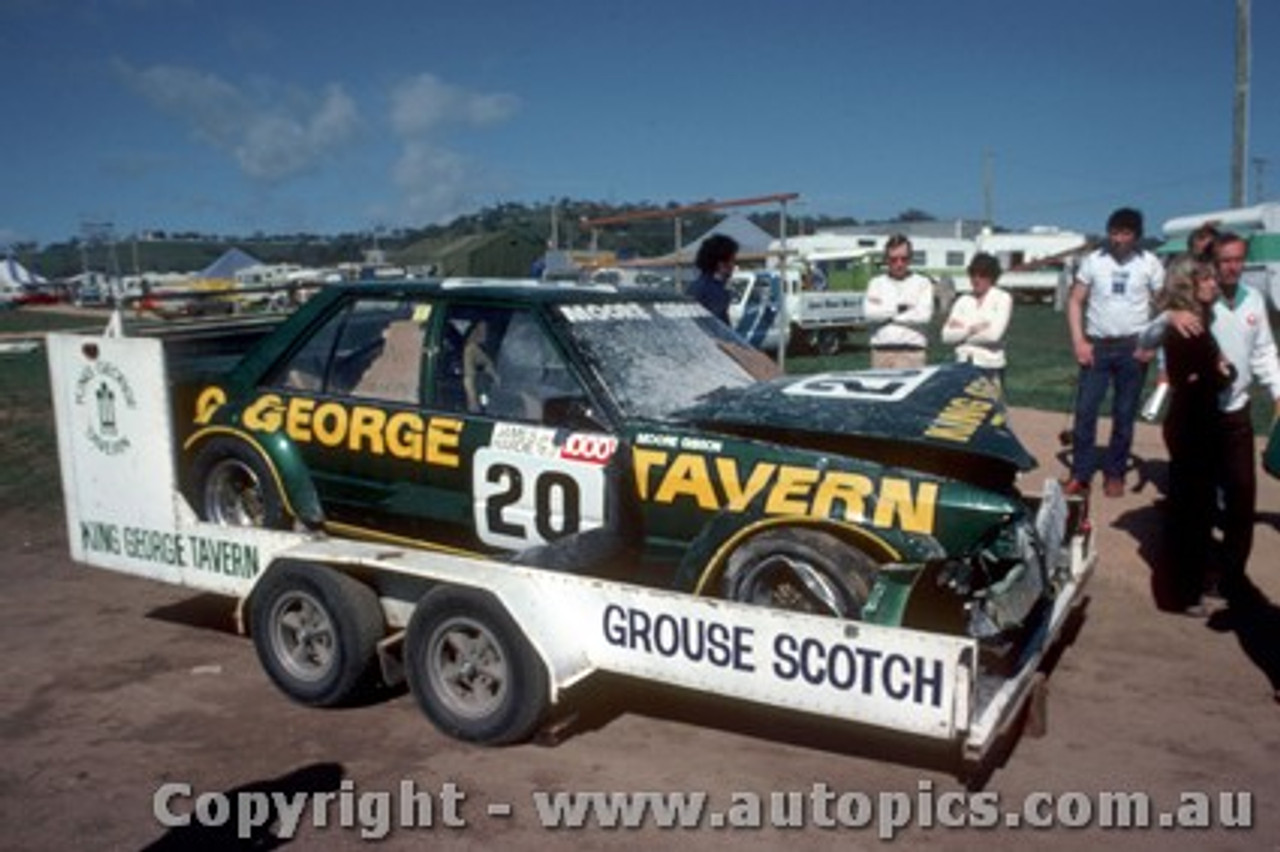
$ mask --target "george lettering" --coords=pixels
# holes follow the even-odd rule
[[[335,401],[320,402],[307,397],[293,397],[285,401],[279,394],[264,394],[246,407],[242,415],[242,423],[248,429],[261,432],[283,431],[292,441],[345,449],[354,453],[383,456],[452,468],[460,467],[460,438],[464,423],[461,419],[439,416],[426,418],[414,411],[399,411],[389,414],[383,409],[362,405],[348,406]]]
[[[185,567],[188,563],[186,540],[180,534],[130,527],[124,527],[122,536],[125,555],[135,559],[177,567]]]

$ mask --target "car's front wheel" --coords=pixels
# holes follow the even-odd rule
[[[731,554],[722,578],[722,595],[728,599],[777,608],[858,620],[874,585],[876,564],[870,557],[829,534],[807,528],[782,528],[761,533],[749,539]]]

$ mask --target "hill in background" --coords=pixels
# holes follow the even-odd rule
[[[676,202],[616,205],[563,199],[558,204],[532,205],[505,203],[457,218],[448,224],[382,233],[358,233],[329,236],[312,234],[233,236],[216,236],[185,232],[152,231],[144,235],[79,237],[41,247],[30,244],[14,246],[14,257],[31,270],[49,279],[65,279],[89,269],[108,273],[167,272],[184,273],[204,269],[230,248],[238,248],[264,263],[294,263],[313,268],[365,262],[368,251],[377,248],[391,264],[410,266],[435,265],[438,274],[476,276],[525,276],[555,237],[558,248],[592,249],[592,234],[581,227],[581,220],[676,208]],[[664,255],[677,247],[673,220],[657,218],[597,230],[594,248],[615,253],[622,258]],[[712,228],[723,216],[713,211],[683,214],[680,231],[685,243]],[[788,220],[788,233],[810,232],[819,227],[858,223],[850,218],[813,217]],[[748,215],[750,220],[776,237],[780,233],[778,212],[772,210]]]

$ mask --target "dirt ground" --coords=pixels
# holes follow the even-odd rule
[[[462,745],[435,732],[404,693],[352,709],[325,711],[293,705],[266,680],[249,641],[232,633],[227,601],[71,564],[60,511],[9,508],[0,517],[0,637],[7,673],[0,685],[0,824],[7,849],[268,849],[287,842],[261,833],[239,846],[225,831],[166,828],[153,816],[153,796],[166,782],[188,783],[193,792],[397,791],[406,780],[429,792],[451,782],[466,796],[459,811],[467,826],[430,828],[392,829],[384,848],[629,849],[671,844],[694,848],[869,849],[887,845],[872,828],[557,830],[540,828],[531,798],[534,791],[706,791],[715,805],[727,806],[732,792],[905,794],[921,811],[966,788],[945,756],[866,731],[619,683],[598,683],[576,698],[585,708],[575,728],[559,743],[488,749]],[[1029,793],[1144,792],[1157,809],[1173,809],[1184,791],[1252,793],[1251,830],[947,829],[936,822],[902,830],[892,844],[905,849],[1082,849],[1088,845],[1152,850],[1280,849],[1280,707],[1272,698],[1280,679],[1280,610],[1265,604],[1244,615],[1221,613],[1207,623],[1159,611],[1151,577],[1161,531],[1159,502],[1167,468],[1157,429],[1141,425],[1126,496],[1094,501],[1101,556],[1081,628],[1049,676],[1047,735],[1022,738],[979,784],[1005,808],[1018,808]],[[1280,482],[1263,477],[1251,575],[1269,600],[1280,600]],[[1013,425],[1042,463],[1029,482],[1061,474],[1057,442],[1064,416],[1016,409]],[[297,849],[347,849],[365,844],[357,829],[314,828],[309,811],[293,844]],[[511,816],[489,816],[488,803],[510,803]]]

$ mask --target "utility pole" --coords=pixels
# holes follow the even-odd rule
[[[1266,200],[1266,195],[1264,181],[1265,169],[1269,159],[1255,155],[1251,160],[1254,178],[1252,199],[1255,204],[1260,203]]]
[[[1235,85],[1233,104],[1233,144],[1231,170],[1231,207],[1240,207],[1245,205],[1245,173],[1247,157],[1250,56],[1250,0],[1237,0],[1236,6]]]
[[[983,165],[984,223],[989,228],[994,228],[993,181],[993,161],[992,152],[988,149],[984,150]]]

